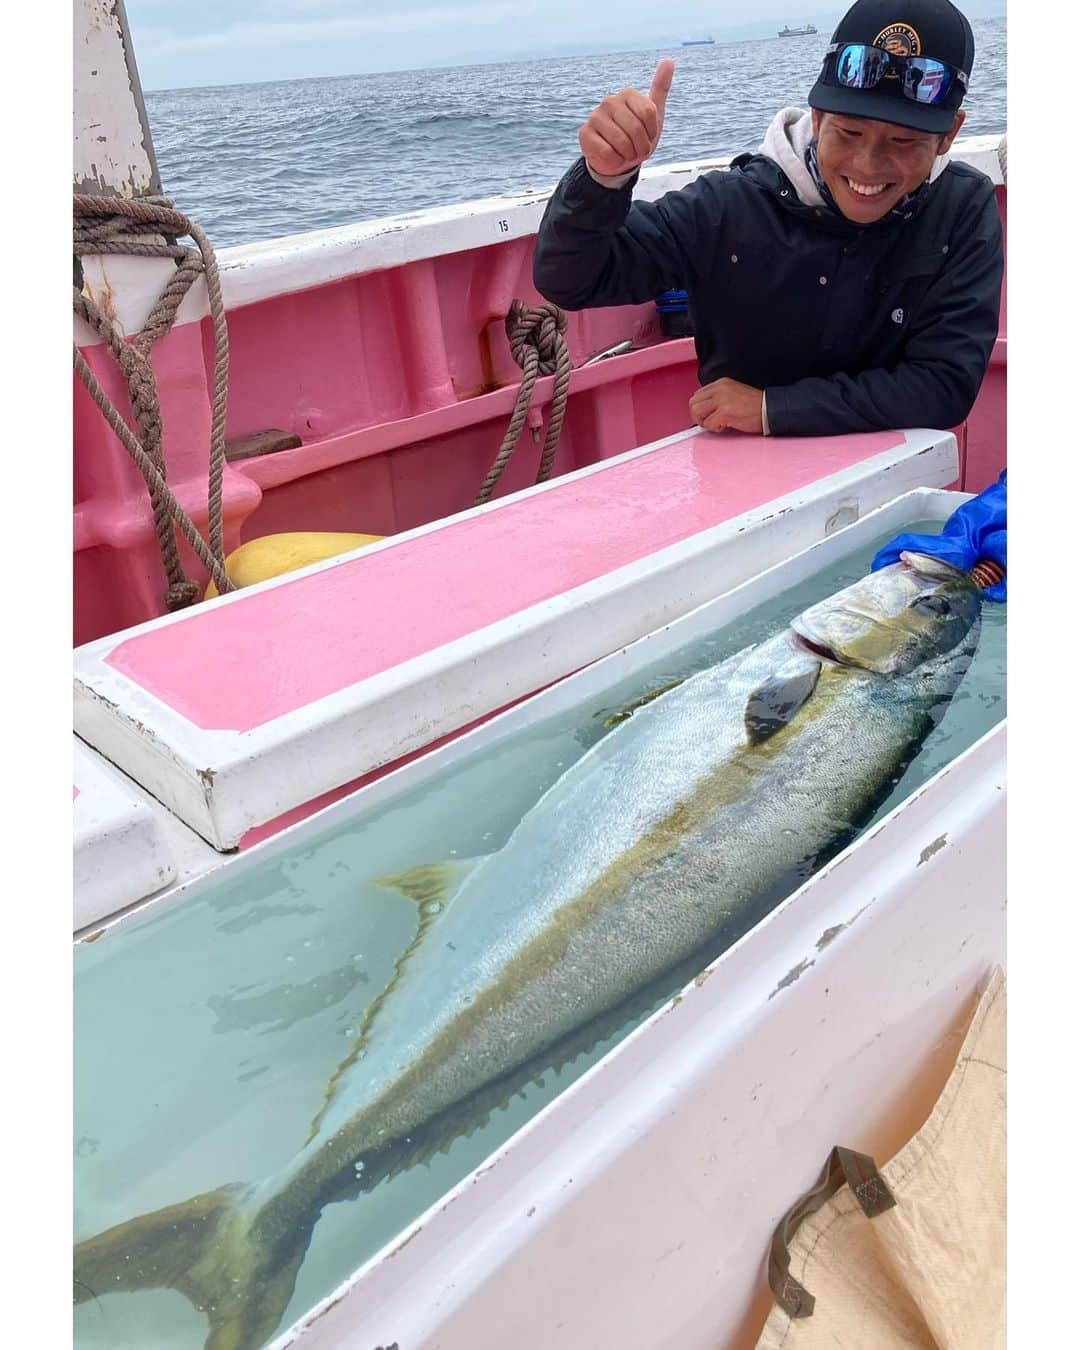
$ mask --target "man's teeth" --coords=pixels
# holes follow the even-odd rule
[[[857,194],[866,197],[874,197],[885,191],[887,184],[880,184],[871,186],[858,183],[850,178],[846,178],[845,180],[850,189]]]

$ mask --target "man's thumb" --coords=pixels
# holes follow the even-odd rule
[[[663,119],[667,97],[671,87],[674,71],[674,62],[667,57],[659,61],[653,76],[649,92],[649,97],[656,107],[659,117]]]

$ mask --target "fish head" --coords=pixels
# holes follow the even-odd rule
[[[945,655],[963,641],[979,617],[981,602],[978,588],[966,573],[940,560],[919,553],[902,553],[898,562],[874,572],[801,613],[790,625],[801,644],[828,660],[887,676],[905,675],[929,660]]]

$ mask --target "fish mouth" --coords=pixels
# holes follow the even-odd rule
[[[817,657],[839,666],[852,666],[851,662],[838,655],[836,651],[824,643],[812,639],[803,633],[793,628],[791,632],[796,646],[805,650]]]

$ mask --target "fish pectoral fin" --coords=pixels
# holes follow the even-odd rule
[[[753,691],[748,700],[743,717],[749,742],[753,746],[763,742],[787,725],[812,694],[816,686],[821,670],[821,662],[808,662],[792,673],[780,672]]]
[[[443,905],[449,897],[463,882],[480,860],[469,859],[460,861],[445,861],[419,865],[399,873],[387,874],[374,878],[374,883],[379,886],[397,890],[423,907],[429,905]]]

